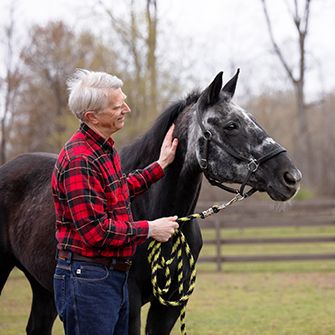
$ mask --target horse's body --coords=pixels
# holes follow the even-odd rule
[[[193,94],[186,99],[173,105],[161,115],[152,128],[141,139],[120,151],[124,173],[142,167],[158,159],[161,144],[166,132],[172,123],[176,123],[175,134],[180,140],[175,160],[166,172],[166,176],[132,203],[134,219],[153,219],[170,215],[186,216],[194,211],[200,190],[203,172],[199,165],[203,135],[199,126],[197,113],[201,113],[203,125],[208,128],[230,147],[241,153],[259,157],[277,145],[241,108],[230,102],[237,81],[237,75],[221,90],[222,82],[221,76],[217,76],[211,85],[202,94]],[[52,325],[56,316],[56,312],[53,300],[52,278],[55,266],[55,219],[50,186],[50,179],[57,155],[35,153],[22,155],[0,167],[0,293],[14,265],[20,268],[25,274],[30,282],[33,292],[33,304],[27,328],[28,335],[39,334],[44,335],[51,334]],[[153,297],[146,249],[148,242],[137,248],[129,277],[130,311],[130,335],[140,334],[140,307],[147,302],[151,303],[147,320],[146,334],[169,334],[179,314],[179,308],[160,305]],[[265,191],[275,200],[286,200],[296,192],[301,176],[283,151],[262,165],[248,180],[248,184],[261,191]],[[211,143],[206,150],[207,167],[204,175],[222,181],[242,183],[246,175],[245,164]],[[193,255],[197,260],[202,244],[201,231],[196,221],[181,227],[191,249]],[[168,251],[169,242],[163,245],[163,253]],[[236,124],[239,124],[240,133],[236,132]],[[172,285],[172,292],[176,291]]]

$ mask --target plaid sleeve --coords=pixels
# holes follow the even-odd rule
[[[160,179],[164,176],[164,171],[160,165],[156,161],[145,168],[141,170],[136,170],[132,173],[128,174],[127,179],[128,186],[131,198],[135,197],[140,194],[147,190],[151,185]]]
[[[81,157],[70,160],[68,165],[63,174],[63,182],[66,199],[69,207],[75,228],[78,232],[85,243],[92,246],[101,247],[108,245],[115,247],[123,246],[132,243],[140,243],[147,238],[148,230],[148,221],[142,221],[133,222],[113,220],[109,218],[106,212],[106,199],[102,183],[100,174],[96,167],[86,157]]]

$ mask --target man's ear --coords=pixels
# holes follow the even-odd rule
[[[86,113],[85,111],[84,117],[84,121],[86,121],[95,125],[98,123],[98,120],[97,120],[95,112],[91,111],[87,111]]]

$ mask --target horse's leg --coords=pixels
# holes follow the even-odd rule
[[[13,268],[14,268],[15,264],[14,260],[9,256],[1,253],[0,256],[0,294],[1,294],[3,287],[4,287],[9,275]]]
[[[138,289],[134,290],[130,288],[133,286],[129,286],[129,307],[130,305],[129,314],[129,329],[128,334],[131,335],[140,335],[141,329],[141,297],[140,290]]]
[[[171,307],[165,306],[161,304],[156,300],[152,301],[148,312],[146,328],[145,335],[169,335],[175,323],[179,316],[180,308],[176,307]]]
[[[28,335],[51,335],[52,326],[57,315],[56,309],[55,307],[53,294],[44,288],[30,275],[26,273],[28,279],[32,288],[33,298],[30,316],[26,329]]]

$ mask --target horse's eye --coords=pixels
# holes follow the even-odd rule
[[[234,122],[230,122],[226,125],[225,125],[224,129],[228,131],[230,131],[237,130],[239,127],[238,123]]]

